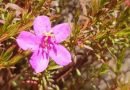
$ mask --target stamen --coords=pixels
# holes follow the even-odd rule
[[[43,33],[45,36],[54,36],[52,28],[49,32]]]
[[[54,35],[51,29],[50,32],[43,33],[43,40],[41,44],[41,45],[44,49],[46,53],[52,46],[53,40],[52,39],[54,38],[51,38],[55,36]],[[47,49],[47,50],[46,51],[46,49]]]

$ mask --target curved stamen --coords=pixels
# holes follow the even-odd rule
[[[51,29],[50,32],[43,33],[43,36],[40,46],[43,50],[44,52],[49,53],[49,50],[54,47],[55,39],[54,40],[54,35]]]

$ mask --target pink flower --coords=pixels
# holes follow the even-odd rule
[[[66,48],[59,44],[61,42],[65,40],[70,34],[70,27],[68,23],[64,23],[57,25],[52,28],[51,27],[51,23],[48,17],[46,16],[39,16],[35,18],[33,26],[35,34],[29,33],[31,32],[23,31],[19,35],[16,40],[19,46],[24,50],[28,50],[28,49],[32,51],[33,53],[32,57],[31,55],[30,63],[32,67],[35,71],[37,73],[44,71],[47,67],[49,62],[49,57],[51,57],[55,62],[61,66],[64,66],[70,63],[71,61],[71,56],[69,52]]]

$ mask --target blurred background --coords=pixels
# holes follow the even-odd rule
[[[0,0],[0,90],[130,90],[130,0]],[[51,60],[47,69],[41,73],[36,74],[29,64],[29,60],[32,53],[29,51],[24,51],[20,49],[16,42],[17,37],[21,31],[26,31],[33,32],[33,20],[40,15],[45,15],[51,18],[52,26],[60,23],[67,22],[71,25],[71,35],[67,40],[62,43],[70,52],[72,57],[73,62],[68,65],[64,67],[61,67]]]

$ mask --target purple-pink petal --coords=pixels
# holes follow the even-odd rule
[[[29,50],[34,51],[38,49],[39,48],[40,40],[40,39],[33,34],[29,32],[25,31],[22,31],[19,35],[16,40],[20,48],[22,48],[24,50]]]
[[[58,25],[57,25],[52,28],[53,32],[55,36],[56,42],[59,43],[65,40],[70,34],[70,25],[67,23],[63,23]]]
[[[71,63],[71,56],[68,50],[64,47],[60,45],[56,45],[55,43],[55,48],[51,49],[49,52],[49,56],[58,64],[62,66],[64,66],[70,63]]]
[[[36,34],[36,35],[40,36],[44,34],[42,33],[49,32],[51,28],[51,23],[49,17],[45,16],[39,16],[35,18],[33,25],[34,30]]]
[[[36,51],[38,52],[34,52],[32,56],[31,55],[30,63],[32,67],[35,71],[37,73],[44,71],[47,67],[49,62],[49,60],[46,54],[40,51]]]

